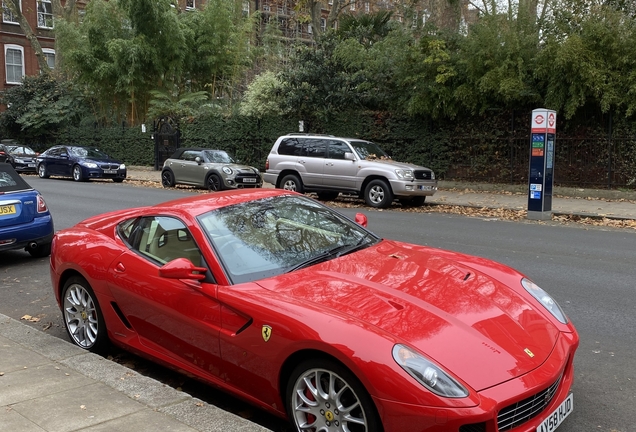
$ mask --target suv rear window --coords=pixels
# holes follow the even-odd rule
[[[281,155],[297,156],[301,156],[302,149],[304,144],[297,138],[286,138],[281,141],[278,148],[278,154]]]

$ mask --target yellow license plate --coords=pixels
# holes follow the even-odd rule
[[[0,206],[0,216],[14,214],[16,214],[16,210],[15,205],[3,205],[5,206]]]

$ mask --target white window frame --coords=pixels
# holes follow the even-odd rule
[[[5,0],[2,0],[3,13],[2,22],[5,23],[15,24],[19,25],[19,22],[17,21],[17,17],[14,17],[10,10],[5,6]],[[21,0],[20,0],[19,4],[20,10],[20,12],[22,8],[21,5]],[[14,19],[13,21],[10,19]],[[9,19],[6,18],[9,17]]]
[[[25,75],[24,52],[24,47],[19,45],[7,44],[4,47],[5,71],[5,82],[8,84],[22,84],[22,79]],[[16,65],[9,65],[7,61],[7,52],[10,50],[15,50],[20,52],[21,60],[21,74],[20,81],[9,81],[8,66],[18,66]]]
[[[326,30],[326,24],[327,22],[325,18],[320,18],[320,24],[322,32],[325,32]]]
[[[45,55],[45,59],[47,60],[47,64],[49,65],[50,69],[54,69],[55,65],[55,54],[56,54],[54,49],[46,48],[42,48],[42,50]],[[46,56],[47,54],[51,55],[52,53],[53,57],[53,65],[50,64],[48,60],[50,58]]]
[[[242,5],[242,11],[245,13],[249,16],[250,12],[251,5],[249,0],[243,0]]]
[[[186,10],[191,10],[196,9],[196,0],[190,0],[191,4],[192,5],[188,5],[188,0],[186,0]]]
[[[308,34],[312,34],[313,33],[312,24],[308,24],[308,29],[307,27],[308,33]]]
[[[36,0],[37,12],[37,24],[38,28],[52,29],[54,25],[53,20],[53,13],[51,0]],[[41,5],[44,5],[48,3],[49,7],[50,13],[45,12],[40,10]],[[49,18],[51,24],[50,26],[46,25],[47,23],[46,18]]]
[[[365,12],[368,13],[370,12],[370,4],[367,0],[367,2],[365,2]]]
[[[355,1],[351,1],[350,8],[351,11],[355,11],[356,9],[356,3]]]

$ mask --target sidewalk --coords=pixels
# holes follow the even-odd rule
[[[0,314],[0,432],[68,432],[73,431],[108,432],[153,432],[162,431],[185,432],[265,432],[269,430],[240,417],[217,408],[116,363],[85,351],[68,342],[41,332],[4,315]]]
[[[569,215],[576,215],[582,217],[618,219],[636,219],[636,191],[621,191],[597,189],[587,189],[555,187],[552,205],[552,212],[554,216]],[[477,207],[500,208],[518,210],[527,210],[527,197],[526,186],[520,185],[509,186],[505,185],[471,184],[443,181],[439,181],[440,190],[426,200],[426,204],[437,205],[451,205]],[[128,180],[161,182],[160,172],[144,167],[128,167]],[[272,185],[265,183],[263,187],[272,187]]]

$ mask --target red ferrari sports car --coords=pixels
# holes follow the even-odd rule
[[[554,431],[572,411],[573,356],[580,340],[574,327],[551,296],[515,270],[483,258],[379,238],[366,229],[367,218],[359,213],[354,221],[312,199],[287,190],[259,189],[215,193],[187,198],[154,206],[119,211],[93,217],[55,235],[51,259],[52,283],[70,339],[85,350],[100,351],[110,342],[169,366],[187,372],[288,420],[296,431],[433,432]]]

